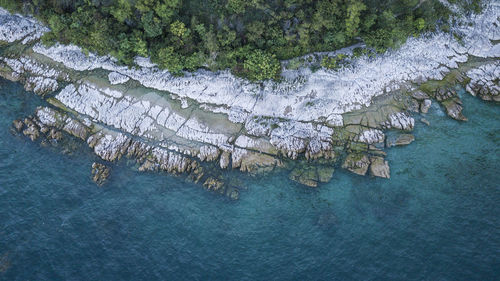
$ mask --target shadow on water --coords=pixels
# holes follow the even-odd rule
[[[364,188],[351,188],[351,201],[350,203],[359,214],[363,216],[372,216],[378,220],[387,221],[398,219],[408,208],[410,200],[412,199],[410,192],[403,188],[393,188],[389,189],[379,185],[375,185]]]

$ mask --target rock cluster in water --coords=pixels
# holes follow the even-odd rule
[[[284,70],[282,83],[269,81],[256,84],[235,77],[226,71],[215,73],[203,70],[180,77],[174,77],[144,58],[137,58],[135,68],[120,67],[113,58],[84,54],[79,47],[58,45],[46,47],[37,41],[47,29],[34,20],[0,10],[0,38],[5,44],[0,50],[0,75],[7,79],[23,83],[26,89],[42,96],[50,105],[38,108],[32,116],[13,122],[14,128],[34,141],[38,139],[57,141],[66,136],[83,140],[104,161],[115,162],[124,157],[134,160],[140,171],[163,171],[174,174],[183,174],[206,189],[237,199],[239,195],[238,188],[226,182],[220,170],[236,169],[253,174],[268,172],[280,167],[290,169],[290,179],[305,185],[314,187],[330,180],[337,166],[358,174],[390,178],[390,169],[385,157],[384,147],[409,144],[415,139],[410,133],[415,125],[414,114],[426,114],[434,101],[438,102],[453,119],[467,120],[462,111],[464,106],[457,94],[456,85],[461,84],[472,94],[486,100],[499,101],[500,24],[497,16],[500,12],[499,4],[490,3],[482,14],[454,27],[453,32],[461,34],[463,39],[459,43],[452,34],[436,33],[420,38],[412,38],[400,49],[374,58],[362,57],[353,61],[350,67],[337,71],[321,70],[314,73],[307,69]],[[92,178],[99,184],[105,183],[109,169],[95,162]],[[386,130],[401,132],[393,139],[386,137]]]

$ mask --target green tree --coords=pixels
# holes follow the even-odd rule
[[[158,62],[160,65],[160,67],[168,69],[169,71],[175,75],[180,75],[183,68],[184,68],[182,64],[181,63],[181,58],[174,50],[170,45],[169,47],[161,48],[158,53]]]
[[[181,3],[181,0],[164,0],[160,1],[157,1],[157,2],[154,7],[154,10],[157,16],[161,18],[164,23],[169,23],[176,13]]]
[[[281,71],[281,66],[279,62],[274,55],[269,54],[260,50],[255,50],[249,54],[244,62],[244,68],[247,73],[248,78],[255,81],[260,80],[273,79],[277,79]]]
[[[163,26],[161,21],[156,17],[154,15],[152,11],[150,11],[142,15],[141,20],[144,31],[147,37],[153,38],[158,36],[162,34],[163,30]]]
[[[347,7],[347,17],[345,21],[346,29],[346,34],[348,37],[352,37],[356,36],[359,32],[358,28],[360,23],[360,15],[362,11],[366,10],[366,6],[361,2],[357,0],[351,0]]]
[[[132,16],[132,6],[129,0],[117,0],[110,10],[111,15],[112,15],[120,22],[124,22],[124,21]]]

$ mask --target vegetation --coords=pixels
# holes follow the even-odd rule
[[[71,43],[81,46],[86,50],[102,54],[111,54],[125,64],[131,64],[135,56],[150,56],[154,62],[176,74],[182,74],[182,70],[193,70],[203,67],[213,70],[231,68],[233,73],[254,80],[274,79],[279,76],[280,68],[279,60],[288,59],[316,51],[330,51],[363,40],[371,47],[380,52],[398,46],[410,36],[439,27],[447,22],[451,12],[437,0],[276,0],[269,1],[262,0],[0,0],[0,5],[37,16],[53,30],[42,38],[45,44],[50,44],[54,42]],[[335,68],[342,58],[329,58],[323,63],[325,67]]]
[[[345,59],[347,58],[347,55],[343,54],[338,54],[334,57],[327,56],[322,59],[321,64],[322,67],[330,69],[336,69],[340,67],[345,63]]]

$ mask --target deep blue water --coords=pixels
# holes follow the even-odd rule
[[[500,107],[464,94],[465,112],[470,122],[459,123],[444,116],[440,108],[434,105],[427,118],[431,123],[430,128],[418,122],[415,132],[417,141],[408,146],[388,150],[392,178],[388,180],[356,176],[338,169],[331,182],[316,189],[308,189],[289,181],[284,172],[254,179],[233,173],[249,184],[238,202],[234,202],[204,191],[198,186],[172,176],[136,172],[125,165],[114,165],[109,184],[99,189],[90,179],[91,162],[96,158],[84,147],[74,154],[63,154],[57,149],[45,147],[9,132],[12,120],[30,114],[42,101],[16,84],[0,80],[0,280],[149,280],[160,279],[177,280],[276,280],[280,279],[311,280],[423,280],[500,280]]]

